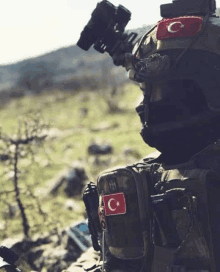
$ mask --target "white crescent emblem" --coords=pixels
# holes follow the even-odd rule
[[[108,207],[111,211],[115,211],[117,208],[117,207],[113,209],[111,206],[111,203],[113,200],[116,201],[114,198],[110,198],[112,199],[109,199],[108,203]],[[117,200],[116,205],[117,206],[121,205],[120,204]]]
[[[180,22],[174,22],[172,23],[168,26],[168,32],[173,33],[177,32],[181,29],[175,30],[177,31],[172,30],[172,26],[176,24],[181,24],[180,27],[183,28],[186,26],[184,25]]]

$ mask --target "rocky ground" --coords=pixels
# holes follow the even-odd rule
[[[20,238],[14,239],[6,239],[1,242],[1,246],[5,246],[9,248],[19,256],[19,260],[17,262],[17,266],[24,272],[36,271],[41,272],[62,272],[60,271],[75,272],[76,268],[74,264],[81,255],[81,262],[88,262],[88,257],[84,258],[85,254],[81,254],[91,247],[91,239],[87,227],[87,230],[81,239],[80,236],[75,240],[71,235],[71,228],[76,227],[76,223],[69,227],[64,229],[55,229],[51,232],[44,235],[38,235],[31,239],[24,239]],[[83,165],[78,162],[74,162],[69,168],[63,171],[47,184],[45,191],[45,195],[49,194],[54,195],[60,190],[62,190],[66,193],[67,199],[65,206],[65,208],[71,211],[76,209],[76,204],[73,197],[82,195],[85,185],[88,181],[86,170]],[[103,155],[110,154],[112,153],[113,147],[107,144],[104,145],[93,143],[88,146],[88,153],[96,158],[93,163],[98,163]],[[127,148],[124,152],[125,157],[139,157],[132,148]],[[93,261],[97,259],[94,255],[94,251],[92,249],[91,254]],[[80,246],[78,241],[80,239],[85,246]],[[85,236],[89,240],[85,242]],[[81,221],[80,224],[85,221]]]
[[[83,252],[71,238],[67,234],[65,230],[60,231],[55,231],[44,236],[35,237],[35,238],[31,240],[7,239],[1,243],[6,246],[19,255],[19,260],[17,261],[17,265],[21,270],[23,272],[37,271],[48,272],[60,272],[70,267],[72,263],[74,263]]]

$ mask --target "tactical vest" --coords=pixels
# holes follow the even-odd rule
[[[220,233],[218,229],[220,214],[220,199],[219,195],[220,187],[220,141],[196,155],[187,163],[175,166],[166,166],[156,160],[146,159],[141,163],[103,173],[98,179],[99,203],[99,217],[103,232],[104,250],[116,259],[126,263],[131,261],[140,260],[137,271],[144,271],[161,272],[165,271],[176,272],[190,271],[216,272],[220,271]]]

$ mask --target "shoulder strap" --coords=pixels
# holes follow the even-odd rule
[[[135,180],[137,192],[138,200],[139,212],[142,226],[142,230],[144,246],[144,259],[142,267],[139,272],[141,272],[146,270],[146,269],[148,265],[150,269],[152,259],[153,251],[152,247],[151,234],[151,229],[150,229],[152,218],[149,200],[150,200],[150,187],[149,185],[150,181],[149,168],[148,171],[139,165],[135,166],[128,166],[127,169],[133,176]]]

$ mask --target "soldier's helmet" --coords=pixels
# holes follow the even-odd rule
[[[142,136],[145,142],[161,151],[171,138],[172,142],[176,138],[180,143],[188,137],[198,137],[207,133],[210,141],[217,140],[216,138],[220,137],[220,128],[216,133],[210,130],[217,127],[220,122],[220,18],[214,15],[208,14],[207,15],[181,16],[174,18],[167,18],[160,21],[148,34],[143,36],[132,52],[141,61],[136,63],[135,70],[133,74],[134,79],[142,83],[142,88],[144,91],[144,98],[143,102],[137,109],[143,125]]]

